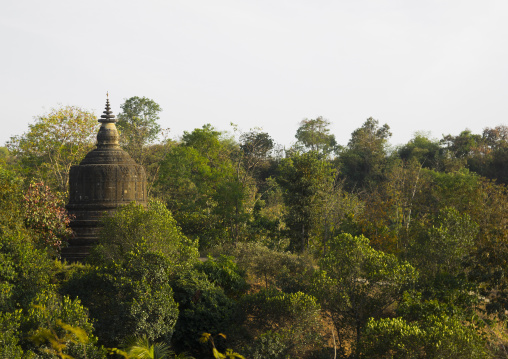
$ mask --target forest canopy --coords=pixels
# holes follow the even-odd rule
[[[94,147],[97,119],[90,111],[71,106],[59,107],[37,117],[24,135],[14,136],[0,152],[0,356],[11,358],[334,358],[506,358],[508,339],[508,189],[508,127],[501,125],[476,134],[468,130],[434,139],[418,131],[405,145],[390,147],[391,128],[370,117],[352,133],[348,143],[339,144],[330,129],[330,121],[322,117],[301,120],[292,146],[284,149],[260,128],[222,132],[209,123],[186,133],[179,139],[169,140],[158,122],[162,110],[156,102],[145,97],[131,97],[122,104],[118,124],[124,149],[147,170],[150,202],[146,208],[132,203],[102,219],[100,240],[85,263],[63,263],[58,256],[72,234],[64,207],[68,191],[68,171]]]

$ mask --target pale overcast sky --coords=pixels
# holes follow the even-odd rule
[[[102,113],[107,90],[116,115],[123,100],[132,96],[147,96],[162,105],[161,126],[170,128],[173,139],[208,122],[220,130],[229,130],[232,121],[244,130],[260,126],[280,144],[290,145],[301,119],[322,116],[332,122],[332,130],[340,144],[346,145],[352,132],[370,116],[391,126],[393,145],[407,142],[415,131],[430,131],[433,137],[441,138],[442,134],[458,134],[467,127],[477,134],[484,128],[506,123],[508,88],[508,0],[334,0],[268,0],[148,0],[144,1],[2,0],[0,8],[0,101],[2,111],[0,146],[11,136],[24,133],[34,118],[59,104],[79,106]]]

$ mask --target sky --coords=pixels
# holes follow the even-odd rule
[[[182,134],[209,123],[219,130],[231,130],[230,123],[236,123],[242,132],[259,126],[281,145],[290,146],[301,120],[321,116],[333,123],[330,127],[339,144],[346,145],[353,131],[371,117],[389,125],[393,134],[390,143],[396,145],[408,142],[417,130],[438,139],[447,134],[457,135],[466,128],[478,134],[486,127],[507,124],[508,74],[508,1],[504,0],[311,0],[147,0],[141,1],[121,0],[2,0],[0,15],[0,94],[1,116],[0,146],[12,136],[24,134],[35,117],[61,105],[73,105],[102,114],[108,90],[112,108],[117,115],[124,100],[133,96],[148,97],[162,106],[160,126],[170,129],[170,137],[178,139]]]

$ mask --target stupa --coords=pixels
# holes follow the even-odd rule
[[[76,235],[69,242],[69,246],[62,250],[62,258],[70,262],[83,260],[89,253],[90,249],[97,241],[101,217],[110,214],[120,207],[134,201],[143,205],[147,204],[146,175],[143,167],[135,162],[119,145],[119,134],[115,125],[117,121],[111,111],[108,97],[106,101],[105,111],[99,120],[101,126],[98,132],[96,148],[87,154],[80,164],[71,167],[69,175],[69,201],[66,207],[71,217],[71,227]]]

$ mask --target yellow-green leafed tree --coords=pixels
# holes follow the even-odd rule
[[[40,355],[48,355],[64,359],[80,358],[93,359],[103,359],[106,351],[97,345],[97,338],[92,334],[94,330],[91,321],[88,317],[87,310],[78,299],[71,299],[67,296],[62,296],[50,291],[40,293],[33,301],[31,305],[21,317],[21,328],[25,331],[21,335],[21,347]]]
[[[75,106],[61,106],[52,109],[46,114],[35,117],[35,122],[29,125],[28,131],[22,135],[12,137],[7,143],[8,150],[16,157],[21,171],[28,177],[43,181],[50,185],[52,189],[61,192],[67,192],[68,176],[71,165],[78,164],[83,158],[94,146],[96,142],[95,138],[98,128],[98,123],[95,115],[91,112]]]

